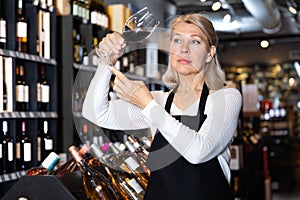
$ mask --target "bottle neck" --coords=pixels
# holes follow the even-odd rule
[[[59,162],[60,158],[56,153],[52,152],[51,152],[43,162],[42,161],[41,167],[43,167],[47,169],[48,171],[52,171],[57,163]]]
[[[48,123],[49,122],[45,121],[44,122],[43,128],[44,134],[48,134]]]
[[[24,122],[22,122],[22,134],[25,135],[26,133],[26,123]]]
[[[22,77],[24,76],[24,69],[23,65],[20,65],[19,68],[19,76]]]
[[[18,0],[18,7],[17,11],[18,15],[21,15],[19,16],[23,15],[23,0]]]
[[[4,121],[2,126],[3,128],[2,127],[3,133],[3,135],[6,136],[7,134],[8,129],[7,124],[7,123],[8,122]]]
[[[41,66],[40,69],[40,76],[43,77],[45,76],[44,66]]]

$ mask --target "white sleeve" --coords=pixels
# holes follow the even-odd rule
[[[97,125],[106,128],[111,129],[126,130],[130,130],[148,128],[149,124],[145,121],[145,117],[141,113],[141,109],[135,105],[131,104],[119,99],[118,100],[108,101],[109,84],[112,73],[107,66],[99,65],[95,74],[93,78],[90,83],[83,105],[82,112],[83,117],[87,119]]]
[[[177,120],[164,110],[165,109],[154,101],[153,101],[144,108],[142,112],[150,123],[158,128],[167,141],[191,163],[195,164],[205,162],[222,153],[225,148],[230,144],[237,126],[238,118],[241,107],[242,101],[240,92],[238,90],[231,88],[223,89],[213,94],[209,95],[205,109],[205,113],[207,117],[202,126],[198,132],[194,131]]]

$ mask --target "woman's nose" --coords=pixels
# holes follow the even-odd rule
[[[180,51],[183,53],[189,53],[189,50],[187,42],[182,42],[181,46],[180,47]]]

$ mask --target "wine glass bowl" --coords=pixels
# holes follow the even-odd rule
[[[149,11],[147,7],[144,7],[144,8],[135,13],[128,18],[125,23],[123,29],[123,34],[122,32],[124,39],[128,42],[141,42],[148,38],[159,24],[161,22],[160,21],[156,19],[154,15]]]
[[[122,35],[124,38],[126,42],[136,43],[141,42],[142,42],[150,37],[150,36],[156,28],[160,23],[161,22],[157,19],[156,19],[153,13],[151,13],[147,7],[143,8],[132,15],[126,20],[122,30]],[[105,58],[109,64],[111,63],[109,57],[106,52],[102,49],[97,49],[100,47],[96,47],[96,51],[95,51],[99,58]]]

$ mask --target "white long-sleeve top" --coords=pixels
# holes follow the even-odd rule
[[[238,118],[242,102],[242,98],[240,93],[237,89],[231,88],[227,88],[221,89],[213,93],[208,95],[204,113],[208,116],[198,132],[191,129],[175,119],[172,115],[196,115],[198,110],[199,100],[188,108],[182,111],[173,104],[172,105],[169,113],[165,111],[164,107],[169,93],[158,91],[151,92],[154,99],[143,109],[120,99],[112,101],[108,101],[109,82],[111,77],[111,72],[107,66],[99,65],[95,74],[91,81],[84,101],[82,113],[85,118],[97,125],[105,128],[123,130],[132,130],[150,128],[153,138],[157,128],[167,141],[187,160],[191,163],[196,164],[205,162],[217,156],[221,167],[228,182],[230,182],[230,169],[229,165],[230,159],[230,145],[237,127]]]

